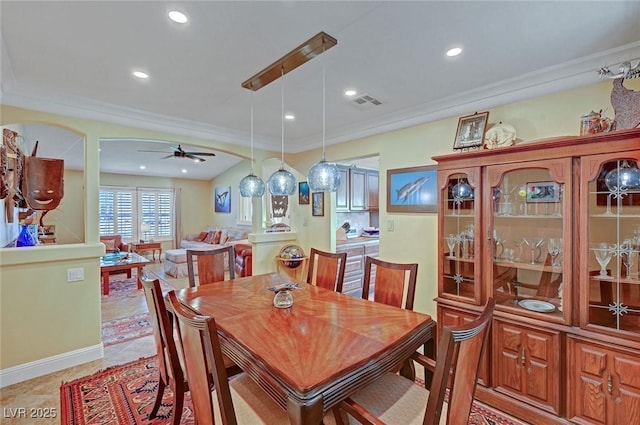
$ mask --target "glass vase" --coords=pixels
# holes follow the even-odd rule
[[[17,247],[34,246],[38,244],[37,236],[36,238],[30,228],[33,225],[20,224],[20,232],[17,239],[16,244]]]

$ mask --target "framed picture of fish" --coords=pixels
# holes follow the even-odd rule
[[[438,194],[437,185],[437,175],[436,166],[421,166],[416,167],[397,169],[391,169],[387,170],[387,212],[428,213],[437,213],[437,198]]]
[[[453,149],[464,149],[482,146],[483,144],[485,131],[488,121],[489,111],[479,113],[475,113],[471,115],[460,117],[458,124],[454,141]]]
[[[230,213],[231,197],[231,186],[225,186],[223,187],[215,187],[214,200],[214,211],[218,213]]]

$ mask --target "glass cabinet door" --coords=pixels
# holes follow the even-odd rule
[[[587,235],[583,247],[584,259],[580,265],[585,272],[580,300],[582,309],[581,322],[582,327],[597,326],[599,331],[618,333],[624,332],[640,340],[640,286],[639,265],[640,237],[640,152],[625,158],[616,157],[616,154],[583,158],[582,165],[583,186],[581,200],[587,207],[581,222],[581,234]]]
[[[478,189],[479,169],[473,169],[456,172],[441,172],[439,176],[440,198],[440,239],[439,243],[440,251],[439,265],[442,277],[439,283],[439,293],[442,297],[480,304],[482,290],[480,282],[480,241],[476,236],[476,231],[479,227],[480,190]]]
[[[523,316],[528,316],[562,323],[570,321],[571,254],[573,243],[571,236],[571,159],[540,161],[487,167],[487,180],[490,198],[483,209],[490,223],[485,237],[488,244],[487,253],[486,281],[491,285],[488,291],[496,300],[498,308]]]

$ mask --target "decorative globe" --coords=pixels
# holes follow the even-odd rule
[[[279,253],[279,257],[283,259],[299,259],[303,258],[305,254],[303,250],[300,246],[294,244],[290,244],[283,247]],[[290,268],[295,268],[299,267],[302,263],[302,261],[282,261],[282,264]]]
[[[616,187],[621,190],[635,189],[640,188],[640,171],[639,169],[629,165],[626,160],[622,165],[608,172],[605,178],[605,184],[610,191],[614,191]]]
[[[474,199],[474,192],[472,188],[468,184],[464,182],[460,182],[453,186],[452,193],[455,198],[466,199]]]

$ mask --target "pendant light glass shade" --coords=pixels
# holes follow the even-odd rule
[[[297,183],[294,175],[290,172],[284,169],[284,67],[281,70],[282,85],[281,92],[281,103],[282,107],[281,114],[282,138],[281,163],[280,169],[272,174],[269,178],[267,184],[271,195],[282,196],[290,196],[295,194]]]
[[[297,183],[295,177],[292,173],[288,171],[281,167],[279,170],[275,172],[269,177],[268,182],[269,191],[271,195],[290,196],[295,194],[296,187]]]
[[[253,167],[254,160],[253,147],[253,89],[251,92],[251,172],[240,181],[239,186],[240,193],[242,197],[262,197],[265,191],[265,185],[262,179],[254,174]]]
[[[340,174],[336,165],[332,163],[327,163],[325,156],[325,147],[326,95],[325,64],[323,55],[322,81],[323,93],[322,107],[323,105],[322,140],[322,160],[313,165],[310,169],[307,176],[308,184],[310,189],[315,192],[336,192],[340,183]],[[324,38],[323,40],[323,54],[324,52]]]
[[[336,192],[340,183],[340,174],[336,165],[332,163],[328,163],[324,158],[312,166],[308,173],[307,179],[308,179],[309,188],[315,192]]]
[[[264,195],[265,189],[265,185],[262,179],[255,175],[251,171],[251,173],[243,178],[240,182],[239,187],[241,196],[246,197],[260,197]]]

